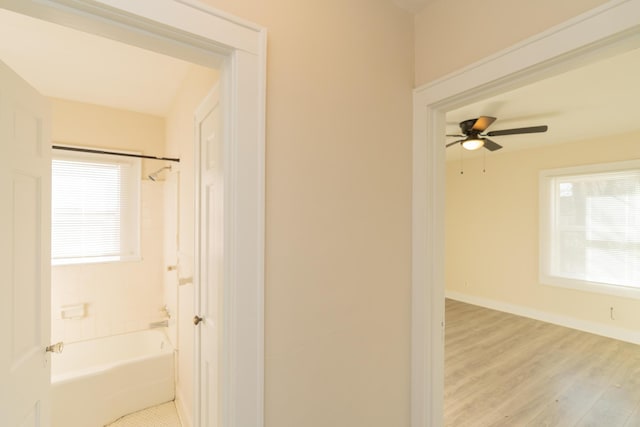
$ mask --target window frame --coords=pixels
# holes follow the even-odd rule
[[[553,220],[556,199],[552,190],[552,184],[554,179],[566,176],[603,174],[617,172],[632,171],[640,171],[640,159],[602,163],[542,170],[539,174],[539,280],[541,284],[546,285],[596,293],[623,297],[628,298],[640,299],[640,286],[636,288],[629,286],[598,282],[552,275],[551,258],[554,254],[552,246]]]
[[[124,229],[121,225],[126,222],[126,228],[134,231],[127,235],[129,253],[116,255],[69,257],[54,259],[53,248],[53,202],[52,206],[52,243],[51,266],[57,266],[139,261],[142,260],[141,249],[141,208],[142,204],[141,179],[142,163],[140,158],[99,153],[92,153],[76,151],[54,151],[52,153],[52,169],[54,160],[66,160],[112,164],[127,165],[131,168],[129,180],[121,181],[121,188],[129,186],[131,206],[127,212],[121,202],[121,215],[120,230]],[[93,147],[78,146],[56,143],[56,145],[72,148],[91,149]],[[138,152],[115,150],[109,149],[114,153],[131,154],[141,154]],[[53,179],[53,169],[52,172],[52,203],[54,198]],[[121,236],[121,245],[123,240]]]

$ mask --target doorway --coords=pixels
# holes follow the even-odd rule
[[[606,5],[554,29],[553,33],[544,33],[490,58],[463,72],[416,90],[414,94],[413,209],[412,294],[412,426],[417,427],[442,425],[444,354],[444,254],[445,112],[555,74],[593,60],[612,51],[629,49],[627,44],[637,42],[639,26],[629,15],[638,15],[639,2],[626,2]]]
[[[100,3],[80,1],[70,7],[64,1],[16,2],[5,8],[36,17],[46,16],[50,21],[97,34],[208,66],[220,67],[222,78],[222,104],[229,113],[225,118],[230,137],[225,142],[231,160],[228,165],[229,180],[225,190],[230,202],[230,212],[243,212],[242,216],[228,216],[229,222],[225,226],[225,238],[230,247],[228,269],[224,286],[234,292],[225,302],[225,320],[222,325],[227,353],[222,361],[224,374],[221,379],[221,418],[226,425],[263,425],[263,307],[264,173],[264,115],[265,29],[236,20],[207,6],[166,1],[161,4],[127,4],[108,0]],[[242,192],[243,198],[234,196]]]

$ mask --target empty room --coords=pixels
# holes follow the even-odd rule
[[[445,425],[584,425],[631,426],[640,423],[640,321],[640,198],[639,149],[640,127],[633,112],[640,89],[633,81],[640,71],[640,52],[637,48],[607,56],[560,74],[448,112],[447,117],[446,258]]]

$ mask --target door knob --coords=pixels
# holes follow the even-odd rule
[[[202,318],[197,315],[195,317],[194,315],[193,321],[194,325],[197,325],[204,319]]]
[[[62,353],[64,347],[64,343],[63,342],[60,342],[53,344],[46,347],[46,352]]]

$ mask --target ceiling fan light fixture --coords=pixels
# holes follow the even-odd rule
[[[548,126],[544,125],[500,130],[483,133],[497,118],[486,116],[482,116],[476,119],[465,120],[459,123],[461,134],[445,135],[448,137],[464,138],[445,144],[445,148],[460,144],[467,150],[476,150],[483,147],[490,151],[495,151],[501,149],[501,145],[485,137],[502,136],[520,134],[540,133],[548,131]]]
[[[470,151],[476,150],[484,146],[484,139],[482,138],[468,138],[462,142],[462,147]]]

